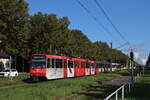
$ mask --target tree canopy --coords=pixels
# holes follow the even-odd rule
[[[58,18],[56,14],[44,14],[40,12],[37,13],[31,16],[29,16],[28,11],[28,4],[23,0],[1,0],[0,3],[0,51],[4,52],[10,55],[14,55],[22,58],[28,60],[31,55],[36,53],[37,54],[62,54],[70,56],[79,57],[84,57],[91,58],[97,60],[104,60],[108,61],[125,63],[128,58],[127,56],[120,51],[115,49],[111,49],[107,43],[106,42],[98,41],[94,42],[90,41],[88,37],[80,30],[76,29],[72,30],[68,28],[71,22],[70,23],[69,19],[65,16],[61,18]]]

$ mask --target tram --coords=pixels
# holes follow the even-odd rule
[[[32,56],[30,68],[30,74],[31,78],[36,78],[34,77],[41,79],[49,79],[47,80],[55,79],[66,78],[75,77],[79,77],[83,76],[99,74],[100,73],[102,69],[101,66],[100,61],[86,60],[88,59],[75,58],[63,56],[56,55],[40,54],[33,54]]]

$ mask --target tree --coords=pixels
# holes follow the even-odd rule
[[[2,51],[10,55],[15,59],[15,63],[14,66],[16,66],[21,69],[21,67],[24,65],[21,64],[21,58],[26,59],[28,54],[27,38],[28,36],[28,4],[23,0],[1,0],[0,3],[0,37],[0,45],[1,49],[0,51]],[[17,59],[20,60],[20,61],[17,62]],[[18,65],[18,66],[15,64],[19,63]],[[24,61],[23,59],[22,61]]]
[[[67,48],[69,44],[69,40],[71,39],[71,35],[69,30],[68,27],[68,26],[70,22],[67,17],[65,17],[58,19],[56,15],[54,14],[43,14],[40,12],[36,14],[35,15],[30,17],[30,27],[31,33],[30,31],[31,37],[30,35],[29,43],[31,50],[31,54],[36,53],[46,53],[51,54],[56,53],[56,51],[60,53],[67,53]]]
[[[127,57],[126,55],[125,55],[120,51],[113,49],[110,48],[107,43],[99,41],[95,42],[96,43],[91,42],[85,34],[80,30],[71,30],[67,27],[71,24],[70,23],[69,19],[66,17],[59,18],[54,14],[43,14],[40,12],[32,16],[28,16],[28,4],[23,0],[1,0],[0,3],[0,48],[1,46],[0,51],[4,51],[8,54],[14,56],[18,59],[18,62],[24,62],[24,60],[21,61],[20,58],[22,59],[22,58],[27,60],[29,56],[29,55],[37,53],[38,54],[56,54],[56,53],[68,55],[78,57],[84,57],[93,58],[96,60],[105,60],[110,61],[125,62]],[[20,68],[22,67],[21,63],[20,65],[19,63]]]
[[[87,36],[82,33],[82,31],[78,30],[71,30],[72,35],[73,39],[72,37],[72,43],[71,47],[73,52],[72,53],[73,56],[81,57],[82,56],[88,56],[89,55],[90,47],[90,43],[91,43],[89,39],[88,40]]]
[[[110,56],[111,52],[110,54],[111,49],[109,47],[107,43],[99,41],[95,42],[94,44],[97,48],[96,52],[97,52],[95,55],[96,59],[101,60],[110,60]]]
[[[0,17],[1,15],[0,22],[0,31],[1,29],[0,36],[1,41],[0,45],[2,50],[9,54],[13,55],[17,55],[24,56],[25,48],[24,48],[26,44],[26,39],[28,30],[27,28],[28,10],[28,5],[25,1],[21,0],[1,0],[0,3]]]

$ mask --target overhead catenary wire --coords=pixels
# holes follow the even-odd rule
[[[119,49],[127,45],[128,45],[127,41],[126,43],[122,44],[119,46],[114,49]]]
[[[128,51],[132,51],[133,49],[133,47],[132,47],[130,42],[126,39],[120,31],[115,25],[105,11],[105,10],[101,5],[101,4],[100,0],[95,0],[95,2],[98,7],[102,12],[108,21],[112,26],[113,28],[116,32],[121,38],[122,39],[126,42],[123,44],[122,44],[116,48],[114,49],[118,49],[119,47],[119,49],[127,45],[128,45],[130,50]],[[86,0],[87,4],[89,2]],[[100,3],[99,4],[99,2],[100,2]],[[143,50],[144,50],[144,49],[143,48]],[[143,52],[143,51],[142,50],[142,52]]]
[[[120,47],[118,48],[121,48],[129,44],[127,43],[129,42],[121,43],[118,41],[118,37],[117,39],[112,33],[111,35],[110,31],[106,28],[108,30],[107,33],[110,33],[110,34],[114,39],[115,41],[119,42],[119,46],[116,48]],[[94,11],[96,11],[99,16],[101,16],[100,12],[101,13],[99,10],[95,9]],[[88,5],[89,3],[89,1],[87,0],[85,0]],[[88,7],[86,8],[91,8],[88,6],[86,4],[84,5]],[[90,4],[91,6],[91,3]],[[125,44],[126,45],[124,45],[124,44]]]
[[[91,16],[93,20],[99,24],[101,28],[103,28],[106,33],[110,35],[109,36],[111,35],[112,39],[113,37],[115,41],[118,41],[118,39],[116,39],[104,25],[100,22],[99,21],[92,13],[86,6],[85,7],[83,3],[82,3],[78,0],[77,1],[77,2],[87,13]],[[122,43],[121,45],[121,42],[119,47],[123,45],[124,44],[128,44],[127,41],[126,43]],[[87,4],[89,2],[86,0]]]
[[[128,41],[126,39],[121,33],[118,29],[113,23],[109,17],[106,13],[104,9],[97,0],[95,0],[95,2],[98,7],[102,12],[106,18],[112,26],[114,29],[120,36],[124,41]]]
[[[100,4],[98,1],[99,0],[95,0],[95,2],[98,7],[102,12],[108,21],[112,26],[113,28],[120,37],[125,41],[126,41],[126,44],[127,42],[130,46],[131,48],[131,46],[130,42],[126,39],[115,25],[109,17],[102,6]]]
[[[75,1],[87,12],[98,25],[102,28],[103,28],[103,29],[106,33],[110,35],[115,39],[106,27],[95,17],[89,9],[85,6],[84,5],[84,4],[80,2],[82,1],[77,0]]]

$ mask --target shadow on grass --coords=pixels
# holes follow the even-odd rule
[[[41,80],[37,79],[39,80],[34,80],[30,78],[26,78],[28,79],[21,80],[25,83],[37,83],[44,82],[53,81],[51,80]]]
[[[130,98],[132,99],[133,98],[136,100],[150,100],[150,84],[146,83],[136,83],[136,84],[133,91],[131,93],[129,97]]]
[[[133,100],[131,99],[138,100],[150,100],[150,70],[145,70],[145,72],[143,76],[142,76],[140,81],[136,83],[135,84],[135,85],[129,97],[129,100]]]
[[[99,100],[103,99],[102,100],[107,96],[118,88],[118,86],[106,85],[99,84],[95,86],[91,85],[89,87],[88,86],[86,90],[88,91],[84,92],[78,93],[79,95],[83,95],[87,97],[87,100],[95,100],[99,99],[97,100],[101,99]]]

